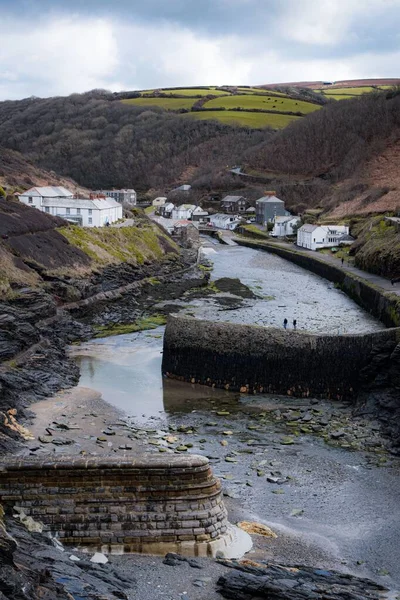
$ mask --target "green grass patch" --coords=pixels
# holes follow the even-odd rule
[[[157,90],[164,94],[169,95],[178,95],[194,97],[197,96],[218,95],[227,95],[228,92],[210,87],[206,89],[202,88],[179,88],[171,90],[165,90],[161,89]],[[151,94],[155,92],[150,90],[142,92],[142,98]]]
[[[243,94],[223,97],[210,100],[205,103],[204,108],[219,108],[223,107],[227,109],[237,108],[248,109],[271,110],[277,112],[299,112],[307,114],[321,108],[321,106],[312,103],[285,97],[279,98],[271,96],[266,96],[251,94]]]
[[[336,101],[343,100],[347,100],[352,99],[358,97],[357,95],[345,94],[347,95],[341,94],[330,94],[326,96],[328,97],[332,100],[338,100]]]
[[[161,259],[168,252],[178,251],[176,244],[157,227],[145,218],[146,222],[139,227],[135,226],[116,228],[111,227],[95,228],[83,228],[75,225],[59,228],[58,231],[73,245],[79,248],[89,256],[95,264],[102,266],[124,262],[135,264],[141,264],[146,260],[152,260]]]
[[[356,96],[360,95],[377,91],[376,88],[369,86],[365,86],[363,87],[356,87],[332,88],[324,89],[323,92],[327,95],[351,95]]]
[[[287,97],[287,94],[286,94],[272,90],[265,89],[261,88],[257,88],[251,87],[252,88],[241,87],[237,87],[238,91],[244,94],[268,94],[270,93],[280,97]]]
[[[153,213],[155,209],[155,207],[151,205],[147,207],[144,210],[145,213],[148,214],[148,215]]]
[[[183,98],[147,97],[141,97],[139,98],[127,99],[121,101],[125,104],[148,107],[158,107],[162,108],[166,110],[175,111],[181,109],[190,109],[197,100],[194,98]]]
[[[290,123],[301,118],[296,116],[270,113],[258,113],[230,111],[226,110],[227,111],[203,111],[187,113],[181,116],[185,118],[194,118],[198,120],[217,120],[225,124],[242,126],[252,128],[260,128],[270,127],[274,129],[284,128]]]
[[[133,323],[127,324],[114,324],[103,326],[96,326],[95,329],[96,333],[94,337],[97,338],[101,338],[132,333],[140,331],[156,329],[158,327],[166,324],[167,319],[165,315],[155,314],[138,320]]]

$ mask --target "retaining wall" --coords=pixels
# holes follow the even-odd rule
[[[113,457],[84,459],[70,458],[54,460],[23,459],[0,466],[0,503],[9,511],[20,506],[26,514],[43,523],[46,530],[57,534],[62,543],[87,546],[106,552],[135,552],[162,554],[171,551],[194,556],[214,555],[219,550],[223,551],[232,541],[232,532],[222,500],[219,480],[215,478],[205,456],[188,455],[169,457],[147,456],[137,460],[125,460]]]
[[[368,365],[379,348],[395,348],[400,340],[400,327],[361,335],[315,335],[296,331],[226,323],[217,323],[175,316],[169,316],[165,332],[162,371],[167,377],[244,392],[276,393],[304,397],[311,396],[338,399],[349,399],[355,396],[360,386],[361,380],[360,372]]]
[[[293,249],[288,249],[269,243],[264,243],[236,238],[236,242],[241,245],[273,253],[339,285],[344,292],[348,295],[358,304],[381,321],[388,327],[400,327],[400,299],[397,295],[386,292],[373,284],[352,273],[346,272],[339,267],[327,263],[314,255],[301,253]]]

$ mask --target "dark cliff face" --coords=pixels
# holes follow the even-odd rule
[[[388,342],[376,345],[365,368],[361,371],[361,389],[358,399],[360,413],[377,417],[383,423],[384,429],[393,441],[393,445],[400,450],[400,343]]]

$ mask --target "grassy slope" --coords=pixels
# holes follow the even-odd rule
[[[136,106],[147,106],[151,107],[155,106],[163,108],[169,110],[190,109],[197,100],[194,98],[169,98],[159,97],[151,98],[141,97],[139,98],[127,99],[121,101],[125,104],[128,104]]]
[[[226,95],[227,91],[219,90],[211,87],[206,89],[202,88],[179,88],[171,90],[160,90],[164,94],[171,95],[194,96],[219,95]],[[154,90],[147,90],[142,92],[141,93],[142,97],[148,96],[150,94],[154,93]]]
[[[58,229],[60,233],[73,245],[77,247],[90,257],[95,265],[104,266],[126,262],[134,264],[142,264],[146,260],[156,260],[162,258],[166,252],[177,252],[177,245],[154,224],[149,223],[140,227],[102,228],[83,228],[76,226],[70,226]]]
[[[290,98],[280,98],[257,95],[245,94],[247,95],[237,95],[214,99],[207,102],[205,108],[215,108],[224,107],[228,109],[240,107],[244,109],[255,109],[291,112],[301,112],[306,114],[322,107],[308,102],[294,100]]]
[[[176,88],[172,90],[164,89],[157,90],[164,96],[151,97],[155,90],[144,90],[140,92],[141,97],[121,100],[126,104],[150,108],[156,106],[171,111],[178,111],[185,109],[189,111],[190,116],[198,120],[217,120],[225,124],[236,125],[252,128],[261,128],[270,127],[276,129],[283,128],[297,118],[293,115],[285,115],[280,113],[293,112],[307,114],[322,107],[307,101],[295,100],[280,92],[271,91],[267,89],[238,87],[232,86],[229,90],[242,92],[238,94],[227,90],[229,88],[223,90],[212,87],[205,88]],[[226,108],[230,111],[198,111],[190,112],[194,104],[199,100],[198,96],[207,96],[212,95],[219,97],[210,100],[206,100],[202,108],[206,109],[219,108]],[[258,115],[251,112],[252,109],[266,110],[276,112],[277,115],[269,113]],[[164,95],[181,95],[182,98],[165,97]],[[240,108],[240,112],[231,110],[236,108]]]
[[[203,111],[187,113],[181,116],[201,120],[205,120],[216,119],[224,124],[246,126],[252,128],[259,128],[270,127],[275,129],[279,129],[285,127],[291,122],[301,118],[297,116],[268,113],[259,113],[242,111],[238,112],[225,110],[226,111]]]
[[[352,251],[355,255],[355,263],[359,268],[391,278],[400,276],[400,233],[392,223],[384,219],[380,215],[372,218],[362,219],[353,225],[352,229],[352,233],[357,236],[357,240]]]

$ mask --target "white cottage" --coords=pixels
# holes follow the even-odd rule
[[[123,214],[122,205],[114,199],[105,196],[99,197],[92,195],[89,199],[81,198],[75,198],[72,193],[64,188],[52,187],[32,188],[23,194],[19,195],[19,200],[24,203],[48,214],[61,217],[71,222],[87,227],[101,227],[115,222],[122,218]]]
[[[230,215],[218,213],[210,216],[210,224],[219,229],[232,230],[236,228],[236,226],[242,222],[241,219]]]
[[[155,208],[160,207],[165,205],[167,201],[167,198],[165,197],[156,197],[152,202],[152,206],[157,207]]]
[[[43,199],[48,198],[73,198],[74,194],[64,187],[60,186],[46,186],[44,187],[33,187],[23,193],[18,195],[19,200],[25,204],[37,208],[41,210],[42,204]]]
[[[274,220],[274,227],[271,233],[271,237],[282,237],[294,235],[296,228],[301,221],[299,216],[276,216]]]
[[[172,219],[181,220],[190,220],[192,216],[193,211],[196,209],[196,206],[192,204],[183,204],[179,206],[174,208],[172,212]]]
[[[354,241],[354,238],[349,235],[349,227],[345,226],[329,225],[325,226],[306,224],[298,229],[297,234],[297,245],[312,250],[317,250],[322,248],[339,246],[341,244],[351,245]]]

